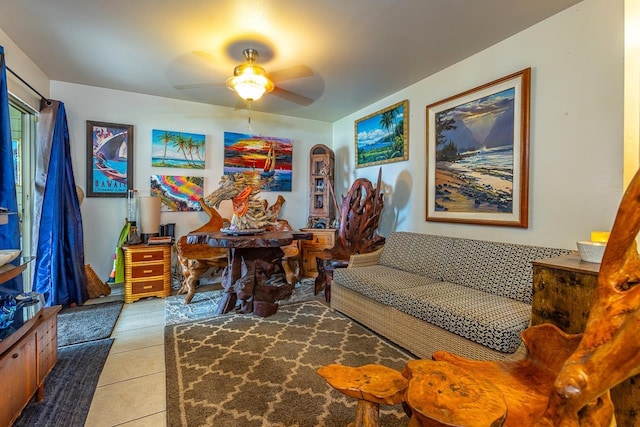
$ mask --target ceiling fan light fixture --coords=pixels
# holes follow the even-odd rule
[[[270,92],[274,89],[274,85],[268,77],[264,69],[253,62],[257,56],[257,52],[252,49],[248,49],[243,52],[248,62],[234,68],[234,75],[227,80],[227,85],[230,89],[235,91],[240,97],[247,101],[255,101],[259,99],[266,93]]]

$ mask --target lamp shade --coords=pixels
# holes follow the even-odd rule
[[[155,234],[159,232],[161,209],[161,200],[159,197],[147,196],[140,196],[138,202],[138,207],[140,215],[140,232],[143,234]]]

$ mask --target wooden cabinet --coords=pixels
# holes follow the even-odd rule
[[[316,261],[316,257],[322,256],[322,252],[326,249],[332,249],[335,243],[337,229],[313,229],[309,228],[300,230],[304,232],[313,233],[313,238],[310,240],[300,240],[301,247],[303,274],[306,277],[316,277],[318,273]]]
[[[2,396],[2,403],[0,407],[0,426],[9,426],[14,422],[33,395],[37,392],[37,400],[42,400],[44,380],[57,361],[57,314],[61,307],[55,306],[38,310],[36,315],[26,321],[15,331],[5,339],[0,342],[0,396]]]
[[[533,261],[533,282],[532,325],[547,323],[554,324],[567,333],[580,333],[584,331],[589,314],[597,281],[600,264],[582,262],[578,254],[574,254],[558,257]],[[640,424],[640,374],[623,382],[611,390],[611,395],[615,408],[615,415],[618,426],[636,426]]]
[[[171,295],[171,245],[133,245],[131,246],[123,246],[125,257],[125,274],[124,297],[125,303],[130,303],[142,298],[153,296],[164,298]]]
[[[308,227],[315,228],[327,228],[331,226],[336,214],[335,207],[333,191],[334,169],[334,153],[329,147],[321,144],[312,147],[310,151],[310,206],[308,223]]]

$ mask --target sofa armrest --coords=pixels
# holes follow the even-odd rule
[[[349,261],[348,268],[357,267],[362,267],[375,265],[377,264],[382,252],[382,248],[380,248],[373,252],[368,253],[364,254],[357,254],[351,255]]]

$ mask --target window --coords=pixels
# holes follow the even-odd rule
[[[16,189],[21,238],[22,256],[35,256],[36,248],[32,247],[33,215],[33,208],[32,199],[34,190],[35,162],[36,132],[37,112],[16,98],[10,95],[10,120],[11,134],[14,157],[14,173],[16,181]],[[32,267],[31,263],[23,273],[24,287],[25,291],[30,291],[32,287]]]

